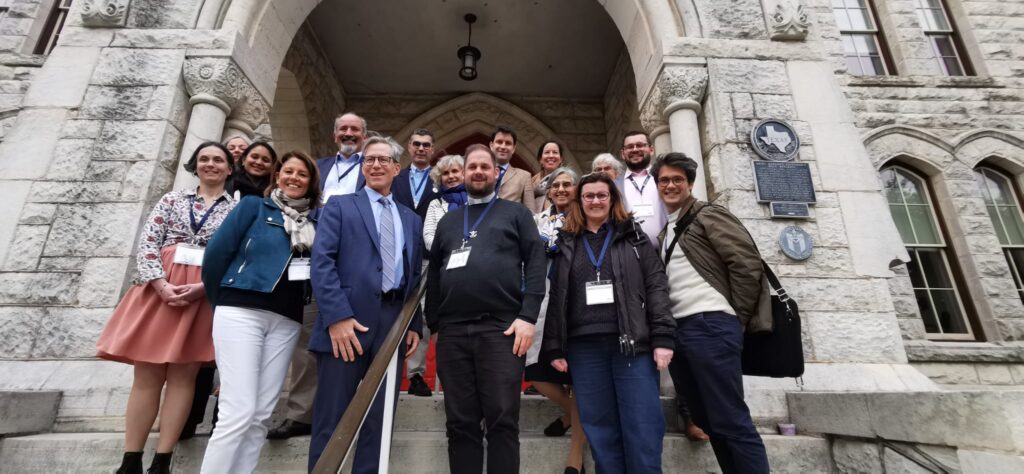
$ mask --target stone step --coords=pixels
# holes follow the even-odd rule
[[[53,433],[0,439],[0,474],[45,472],[50,473],[94,473],[112,472],[120,461],[123,443],[123,433]],[[773,472],[794,473],[830,472],[832,466],[828,442],[824,439],[804,436],[765,435],[763,439],[767,448]],[[394,435],[391,472],[412,473],[448,473],[447,444],[444,432],[399,432]],[[670,434],[665,437],[662,464],[665,473],[720,472],[709,444],[691,442],[678,434]],[[521,439],[521,473],[561,472],[569,441],[568,437],[554,439],[535,434],[522,434]],[[257,472],[292,473],[305,473],[309,438],[299,437],[288,440],[268,442],[262,451]],[[198,473],[208,438],[204,436],[182,442],[175,453],[173,468],[177,473]],[[157,438],[153,434],[147,444],[146,463],[150,461]],[[595,472],[588,453],[587,458],[587,472]]]
[[[15,434],[24,434],[51,431],[56,417],[61,396],[61,391],[0,391],[0,437]]]

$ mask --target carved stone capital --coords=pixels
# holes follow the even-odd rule
[[[764,10],[769,28],[771,40],[782,41],[801,41],[805,39],[808,33],[810,23],[803,0],[765,0]]]
[[[219,99],[230,108],[229,118],[239,120],[254,128],[268,119],[269,105],[245,74],[230,57],[187,57],[183,69],[186,88],[191,96],[211,96]]]
[[[705,95],[708,79],[708,73],[705,67],[677,65],[666,65],[663,69],[650,92],[647,96],[640,108],[640,120],[646,130],[653,130],[658,127],[667,125],[668,114],[680,109],[692,109],[699,112],[701,103]]]
[[[81,7],[81,16],[82,22],[85,26],[103,28],[115,28],[125,26],[130,0],[84,0]]]

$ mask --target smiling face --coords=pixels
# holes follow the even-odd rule
[[[667,209],[671,212],[677,211],[689,197],[692,189],[692,185],[687,178],[684,170],[673,166],[661,166],[659,173],[658,182],[657,180],[659,194]]]
[[[646,168],[650,164],[651,158],[654,152],[654,148],[649,144],[647,138],[640,133],[635,135],[627,136],[624,140],[621,155],[623,160],[628,168],[633,171],[638,171]]]
[[[515,151],[516,146],[514,137],[511,134],[498,132],[490,144],[490,148],[495,155],[499,165],[504,165],[508,163]]]
[[[341,154],[347,157],[361,150],[365,137],[366,132],[363,125],[363,120],[359,117],[353,114],[346,114],[336,120],[334,133],[335,141]]]
[[[247,174],[257,177],[262,177],[267,175],[271,172],[272,164],[272,158],[268,149],[262,146],[256,146],[246,155],[243,161],[243,166]]]
[[[576,197],[576,187],[573,183],[568,173],[562,173],[552,181],[549,189],[548,196],[555,206],[557,212],[565,212],[568,208],[570,204]]]
[[[240,137],[235,137],[227,142],[226,146],[233,157],[236,163],[240,161],[241,156],[244,152],[244,150],[249,146],[246,140]]]
[[[369,187],[380,194],[386,196],[390,194],[390,188],[395,176],[399,175],[400,169],[399,164],[394,160],[391,154],[392,150],[390,146],[384,143],[376,143],[364,149],[364,160],[362,164],[362,172],[366,181],[366,186]]]
[[[213,146],[208,146],[200,150],[196,160],[196,174],[201,182],[208,185],[220,185],[224,183],[231,171],[227,157],[220,148]]]
[[[276,186],[281,189],[286,196],[292,199],[300,199],[306,196],[309,189],[311,178],[311,172],[307,167],[306,163],[301,159],[296,157],[291,157],[282,166],[276,177]]]
[[[468,194],[473,197],[480,198],[485,197],[494,192],[499,168],[495,166],[490,155],[486,151],[481,149],[472,152],[465,157],[466,164],[464,174],[465,183]]]
[[[430,163],[431,154],[433,150],[432,139],[429,135],[414,135],[411,136],[407,145],[407,150],[412,160],[413,166],[422,169],[426,168]]]
[[[445,188],[453,188],[463,183],[464,176],[463,167],[457,164],[452,164],[441,172],[441,182]]]
[[[554,143],[546,143],[543,148],[539,160],[544,173],[549,173],[562,165],[562,156],[558,144]]]
[[[607,220],[610,214],[611,204],[611,195],[610,190],[607,184],[603,182],[586,183],[580,191],[580,195],[584,214],[589,222],[603,222]]]

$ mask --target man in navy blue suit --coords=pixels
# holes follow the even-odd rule
[[[277,426],[269,431],[267,437],[271,439],[282,439],[311,434],[312,406],[317,384],[315,358],[306,350],[317,310],[316,302],[306,305],[301,335],[292,358],[286,403],[285,419]],[[330,197],[353,193],[365,187],[365,179],[361,171],[362,149],[366,134],[366,120],[351,112],[340,115],[336,118],[334,128],[334,138],[339,150],[336,155],[318,159],[317,163],[320,171],[320,188],[322,192],[322,202],[326,203]],[[321,208],[315,208],[312,217],[318,219]]]
[[[422,248],[422,223],[413,211],[393,201],[392,182],[399,172],[400,145],[388,138],[374,137],[366,141],[361,167],[367,185],[359,191],[329,199],[321,214],[311,259],[311,284],[320,309],[311,334],[309,349],[317,357],[319,382],[314,400],[312,432],[308,467],[312,470],[356,391],[370,364],[399,315],[403,303],[418,285],[421,274]],[[378,472],[385,394],[381,386],[360,431],[352,472],[356,474]],[[414,318],[399,354],[406,355],[415,350],[420,338],[421,321]],[[396,365],[388,370],[401,370],[403,357],[399,357]]]

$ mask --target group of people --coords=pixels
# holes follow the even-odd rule
[[[336,155],[316,160],[298,150],[278,156],[271,144],[239,138],[199,144],[184,168],[198,177],[198,187],[165,194],[147,217],[137,250],[138,278],[118,306],[97,342],[98,357],[134,364],[134,379],[126,410],[125,452],[118,473],[142,473],[144,443],[159,413],[160,435],[149,473],[167,473],[177,440],[193,436],[213,386],[212,363],[221,374],[214,425],[201,472],[254,472],[265,439],[311,434],[308,469],[316,464],[400,311],[425,277],[427,288],[422,314],[412,319],[391,371],[400,371],[407,358],[412,391],[429,393],[422,376],[427,345],[435,344],[438,376],[443,387],[450,470],[455,473],[520,472],[519,411],[523,377],[565,412],[545,431],[558,436],[573,431],[564,472],[582,474],[585,444],[589,442],[598,473],[660,473],[665,424],[659,392],[659,371],[667,368],[676,387],[680,415],[691,422],[690,437],[708,436],[723,472],[769,472],[765,450],[744,401],[740,362],[744,325],[757,310],[762,270],[758,250],[738,219],[722,207],[699,201],[691,193],[698,163],[678,152],[657,156],[645,132],[627,132],[619,160],[608,154],[598,156],[585,176],[563,163],[564,146],[551,139],[536,152],[541,169],[536,175],[511,165],[518,139],[512,128],[496,127],[488,145],[472,144],[460,155],[435,156],[433,133],[417,128],[404,146],[368,131],[365,119],[348,112],[335,119]],[[385,384],[378,392],[359,432],[352,472],[377,473],[384,425]],[[272,431],[266,424],[289,378],[286,420]],[[399,162],[406,151],[412,163],[403,169]]]

